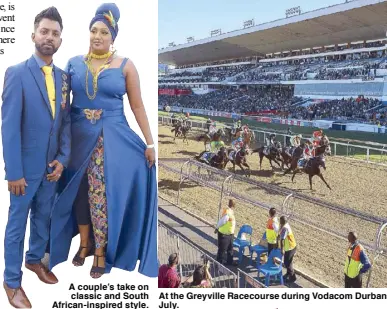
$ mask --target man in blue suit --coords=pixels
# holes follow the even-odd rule
[[[36,273],[40,280],[48,284],[53,284],[58,282],[57,278],[41,262],[48,244],[49,236],[50,217],[57,187],[57,182],[60,178],[63,170],[68,164],[70,152],[70,143],[71,135],[70,124],[69,81],[66,73],[52,64],[53,56],[62,43],[61,35],[63,28],[61,17],[56,8],[52,7],[43,11],[36,16],[32,38],[35,45],[35,54],[28,60],[7,69],[4,81],[2,112],[2,139],[6,178],[10,195],[10,204],[8,220],[5,235],[5,258],[4,285],[10,304],[17,308],[30,308],[31,305],[21,286],[24,243],[28,215],[30,212],[30,230],[29,249],[26,253],[25,262],[25,267]]]

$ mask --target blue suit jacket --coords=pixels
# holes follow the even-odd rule
[[[71,134],[70,102],[69,95],[70,88],[69,77],[64,71],[54,66],[56,103],[56,114],[53,120],[44,78],[40,69],[35,59],[32,57],[26,61],[8,68],[5,74],[2,101],[2,131],[3,153],[5,164],[6,180],[13,181],[23,178],[28,179],[38,179],[43,177],[45,173],[53,171],[47,165],[55,159],[67,167],[70,158]]]

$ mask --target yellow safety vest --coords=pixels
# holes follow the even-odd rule
[[[222,217],[226,215],[230,216],[229,217],[229,219],[225,224],[218,228],[218,231],[223,234],[228,235],[234,234],[235,228],[235,218],[233,210],[229,208],[225,209],[222,215]]]
[[[266,229],[266,238],[268,243],[271,244],[276,244],[277,242],[277,236],[278,236],[274,228],[274,223],[277,223],[278,225],[278,221],[277,217],[273,217],[275,218],[269,218]]]
[[[296,247],[296,243],[294,235],[291,229],[289,224],[287,223],[281,230],[286,228],[288,230],[288,234],[285,240],[284,241],[284,251],[286,252],[292,250]]]
[[[359,244],[352,249],[352,245],[348,248],[346,260],[345,264],[344,273],[350,278],[354,278],[358,276],[363,265],[360,261],[360,254],[362,250],[363,252],[363,247]]]

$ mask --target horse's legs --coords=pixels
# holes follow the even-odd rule
[[[246,176],[250,177],[251,175],[251,171],[250,166],[246,163],[248,162],[245,162],[241,164],[246,167],[247,167],[248,171],[248,175]]]
[[[313,190],[312,185],[312,179],[313,175],[312,174],[308,174],[309,178],[310,188],[310,190]]]
[[[326,185],[330,190],[332,190],[328,183],[326,181],[321,173],[317,175],[321,178],[321,179]]]
[[[292,182],[294,182],[294,179],[297,172],[297,170],[294,170],[293,173],[292,180],[291,178]]]
[[[271,169],[274,170],[273,162],[272,162],[270,158],[268,158],[270,163]]]
[[[289,173],[290,173],[292,169],[291,166],[286,170],[285,171],[283,175],[284,176]]]
[[[242,167],[242,163],[237,164],[238,166],[242,171],[245,176],[247,176],[246,173],[245,169]]]
[[[259,154],[260,160],[259,164],[260,162],[260,171],[262,169],[262,165],[263,157],[261,154]]]
[[[273,159],[275,163],[279,166],[280,169],[281,167],[281,166],[279,162],[275,159]],[[281,162],[282,162],[282,161],[281,160]]]

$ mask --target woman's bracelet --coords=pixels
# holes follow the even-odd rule
[[[148,144],[146,148],[149,149],[153,148],[156,146],[153,144],[149,145]]]

